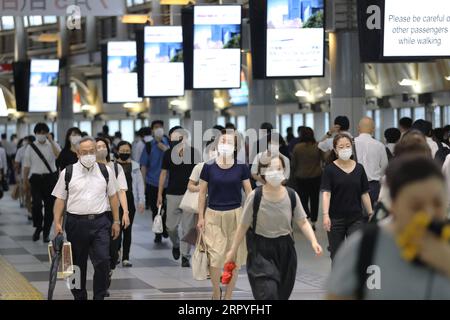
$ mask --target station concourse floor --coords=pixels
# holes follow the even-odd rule
[[[111,296],[106,299],[123,300],[186,300],[211,300],[211,285],[209,280],[203,281],[197,281],[192,278],[192,272],[190,268],[181,268],[181,261],[175,261],[172,257],[170,239],[164,239],[162,244],[153,244],[154,236],[151,230],[151,216],[148,209],[143,216],[137,214],[133,227],[133,237],[130,258],[133,268],[123,268],[120,264],[115,270],[110,290]],[[46,299],[47,295],[50,264],[48,260],[47,245],[41,239],[34,243],[31,238],[34,230],[31,223],[27,219],[26,210],[19,207],[19,202],[12,200],[9,193],[5,193],[4,198],[0,200],[0,274],[0,300],[8,296],[3,290],[13,290],[15,285],[22,284],[22,290],[35,291],[22,293],[9,292],[9,299],[25,299],[29,295],[40,295],[42,299]],[[325,233],[319,225],[316,234],[325,252],[322,257],[316,258],[306,240],[298,230],[295,235],[298,260],[298,267],[296,281],[291,300],[316,300],[323,299],[325,292],[324,287],[331,268],[331,264],[327,250],[327,241]],[[244,266],[239,275],[234,296],[234,300],[249,300],[253,299],[245,268]],[[73,300],[64,280],[58,280],[54,294],[54,300]],[[92,290],[93,268],[89,261],[87,284],[89,292],[89,299],[92,299]],[[6,272],[1,270],[10,270]]]

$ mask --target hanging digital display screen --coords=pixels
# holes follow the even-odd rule
[[[242,10],[241,6],[231,5],[224,5],[216,6],[194,6],[194,13],[193,84],[193,89],[227,89],[240,87],[241,61],[241,24]]]
[[[28,112],[53,112],[57,111],[58,97],[58,90],[59,68],[60,64],[59,60],[51,59],[49,60],[33,59],[30,65],[29,91]]]
[[[184,95],[184,74],[183,51],[183,38],[182,27],[176,26],[157,26],[153,27],[146,27],[144,33],[144,96],[149,97],[175,97]]]

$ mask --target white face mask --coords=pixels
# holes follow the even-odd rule
[[[87,168],[91,168],[96,162],[96,156],[94,155],[83,155],[85,156],[81,156],[80,159],[81,164]]]
[[[156,137],[160,138],[164,136],[164,130],[163,128],[159,128],[155,130],[154,133],[155,137]]]
[[[352,148],[346,148],[348,149],[343,149],[338,151],[338,155],[340,159],[346,161],[350,159],[353,153]]]
[[[38,134],[36,134],[36,139],[39,143],[43,143],[46,142],[47,138],[46,135]]]
[[[229,156],[233,155],[234,151],[234,146],[233,146],[229,144],[219,144],[218,147],[218,154],[224,156]]]
[[[267,183],[269,183],[271,186],[276,187],[280,186],[285,179],[284,172],[282,171],[267,171],[264,176]]]
[[[100,160],[105,160],[108,154],[107,149],[98,149],[97,152],[97,158]]]
[[[77,145],[82,138],[81,136],[77,135],[73,136],[70,136],[70,141],[72,145],[73,146]]]
[[[147,143],[152,141],[153,139],[153,137],[151,136],[145,136],[143,140]]]

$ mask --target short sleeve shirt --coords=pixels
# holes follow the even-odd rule
[[[116,174],[114,166],[114,162],[109,162],[107,165],[113,172],[116,179],[117,184],[116,185],[117,191],[121,190],[126,191],[128,190],[128,187],[126,177],[124,171],[122,167],[118,162],[117,167],[117,176]]]
[[[331,192],[331,197],[329,213],[330,218],[339,218],[356,219],[362,216],[362,202],[361,198],[363,194],[367,193],[369,190],[368,180],[364,168],[361,164],[357,163],[354,170],[350,173],[345,172],[334,163],[330,163],[325,169],[322,176],[321,191]]]
[[[427,267],[414,264],[406,261],[402,258],[394,238],[388,231],[381,227],[379,233],[375,247],[373,256],[372,265],[378,266],[380,271],[380,289],[365,290],[364,295],[364,299],[369,300],[422,300],[431,299],[436,300],[443,299],[450,300],[450,279],[438,273]],[[358,231],[349,237],[348,241],[342,245],[335,258],[333,264],[333,270],[328,281],[328,293],[345,298],[355,297],[357,289],[359,286],[357,269],[358,254],[362,239],[362,232]]]
[[[100,214],[110,210],[109,200],[108,196],[112,196],[117,193],[117,182],[113,171],[107,166],[109,177],[108,185],[106,185],[106,181],[97,163],[92,169],[87,169],[77,162],[73,167],[72,177],[69,184],[69,195],[67,205],[67,211],[72,214],[82,215],[93,214]],[[61,173],[52,194],[55,197],[62,200],[67,200],[67,195],[65,179],[66,168]]]
[[[199,163],[193,168],[190,178],[188,179],[191,180],[197,183],[199,182],[201,173],[205,163],[203,162]]]
[[[294,215],[294,221],[305,219],[307,217],[298,195],[296,193],[296,207],[292,210],[288,192],[280,202],[272,202],[262,197],[257,216],[256,228],[255,232],[260,235],[269,238],[275,238],[291,234],[293,230],[292,227],[292,211]],[[242,219],[241,223],[247,226],[253,226],[253,206],[255,195],[255,191],[253,191],[247,199],[244,206]]]
[[[168,171],[169,175],[168,184],[166,192],[169,195],[182,195],[186,192],[189,179],[193,170],[195,166],[195,161],[196,157],[194,148],[190,147],[191,148],[186,148],[184,152],[187,152],[186,157],[178,157],[176,154],[175,157],[179,158],[176,160],[173,159],[172,151],[175,149],[169,149],[165,152],[162,165],[162,169]],[[178,159],[180,163],[176,163]],[[198,157],[201,155],[197,155]]]
[[[224,211],[233,210],[241,207],[242,199],[242,182],[250,178],[250,174],[248,166],[240,163],[235,163],[230,169],[223,169],[219,167],[215,161],[213,162],[205,163],[205,164],[201,173],[200,179],[208,183],[208,207],[213,210],[220,211]]]

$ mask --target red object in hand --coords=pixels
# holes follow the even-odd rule
[[[229,284],[231,280],[233,275],[233,271],[236,267],[236,264],[233,262],[229,262],[225,264],[221,279],[221,283],[225,285]]]

